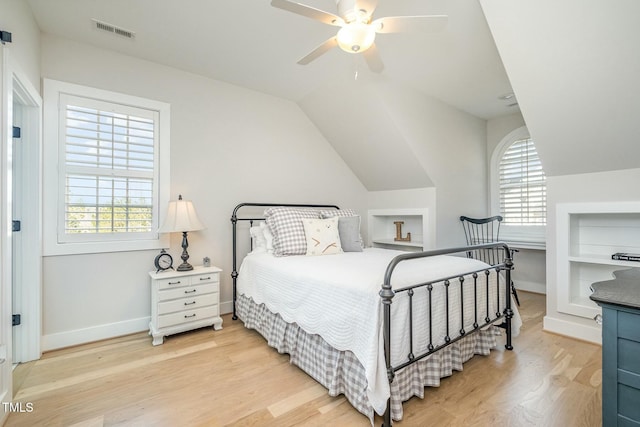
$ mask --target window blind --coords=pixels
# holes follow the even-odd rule
[[[528,138],[515,141],[502,156],[499,167],[500,208],[505,224],[518,225],[546,225],[546,179],[541,162],[532,140]]]
[[[66,96],[64,100],[63,130],[64,146],[64,234],[111,233],[150,233],[153,227],[154,176],[157,134],[154,112],[122,105],[112,104],[74,96]]]

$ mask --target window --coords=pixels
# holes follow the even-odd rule
[[[169,107],[164,103],[45,79],[45,133],[51,140],[45,139],[45,159],[57,158],[57,165],[45,164],[45,207],[56,213],[55,220],[45,216],[45,254],[81,253],[158,248],[166,244],[157,233],[160,208],[168,202],[168,131]]]
[[[524,243],[523,248],[528,244],[532,247],[543,247],[545,239],[546,213],[546,179],[541,160],[538,155],[535,145],[526,128],[522,127],[512,132],[504,138],[494,151],[491,162],[491,198],[492,214],[502,215],[504,219],[501,229],[501,238],[509,242]]]
[[[517,225],[546,225],[546,183],[544,171],[533,141],[529,138],[517,140],[508,146],[501,158],[499,165],[500,212],[504,219],[504,224]]]

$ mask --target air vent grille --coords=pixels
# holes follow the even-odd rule
[[[135,32],[113,25],[96,19],[92,19],[93,24],[96,29],[118,35],[127,38],[131,39],[135,38]]]

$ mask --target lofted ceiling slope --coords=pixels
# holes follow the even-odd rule
[[[305,97],[300,103],[301,108],[320,130],[368,190],[375,191],[433,187],[432,181],[394,122],[376,88],[379,77],[354,79],[341,79],[327,83]],[[340,102],[334,102],[332,108],[325,108],[326,99],[333,99]]]
[[[375,41],[385,66],[382,74],[371,73],[361,56],[347,53],[335,48],[306,66],[299,65],[295,62],[337,31],[334,27],[272,7],[269,0],[191,0],[184,2],[169,0],[27,0],[38,24],[43,32],[158,63],[294,101],[300,106],[369,191],[433,187],[435,174],[442,183],[441,164],[447,163],[434,157],[441,147],[424,143],[421,115],[442,111],[439,105],[433,110],[424,107],[433,103],[417,103],[417,119],[409,121],[409,126],[400,127],[394,118],[400,111],[411,110],[411,97],[393,97],[394,106],[389,105],[390,97],[380,97],[381,88],[397,87],[438,103],[481,121],[519,111],[518,106],[507,106],[512,102],[498,99],[512,89],[479,4],[477,0],[379,0],[373,17],[440,14],[449,15],[445,30],[437,33],[379,34]],[[134,32],[136,37],[130,39],[95,30],[92,18]],[[316,8],[337,13],[336,0],[296,0]],[[428,133],[432,144],[444,144],[445,138]],[[422,152],[430,146],[431,156]],[[484,128],[477,130],[484,139]],[[421,138],[407,137],[419,133]]]
[[[640,85],[638,81],[640,74],[640,3],[636,0],[564,0],[560,2],[552,0],[480,0],[481,4],[512,83],[529,130],[535,141],[547,175],[565,175],[636,168],[640,168],[640,119]]]
[[[334,27],[272,7],[269,0],[191,0],[184,2],[169,0],[28,0],[41,31],[113,50],[298,102],[331,79],[369,73],[361,57],[344,52],[336,48],[306,66],[299,65],[295,62],[336,32]],[[497,97],[512,90],[478,2],[466,0],[379,0],[374,17],[425,14],[444,14],[449,16],[447,28],[439,33],[384,34],[377,37],[376,42],[385,65],[382,75],[391,81],[400,82],[466,112],[485,119],[513,113],[518,107],[509,107]],[[134,32],[136,37],[131,40],[97,30],[91,26],[94,18]],[[335,0],[297,0],[313,7],[335,13],[337,9]],[[324,99],[327,108],[333,107],[334,99]]]

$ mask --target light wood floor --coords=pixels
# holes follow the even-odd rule
[[[223,331],[204,329],[167,338],[164,345],[153,347],[149,335],[143,333],[47,353],[40,360],[20,365],[14,371],[15,400],[34,404],[31,413],[11,413],[5,426],[254,426],[370,426],[368,419],[353,409],[343,397],[329,397],[325,389],[266,344],[257,333],[244,329],[242,323],[224,315]],[[520,292],[524,325],[520,335],[514,341],[515,351],[506,351],[502,346],[486,357],[477,356],[464,365],[464,370],[442,381],[441,387],[427,390],[424,400],[414,398],[405,404],[405,418],[393,425],[404,426],[599,426],[601,422],[601,350],[599,346],[543,332],[541,328],[544,309],[544,296]],[[382,424],[378,416],[376,425]]]

